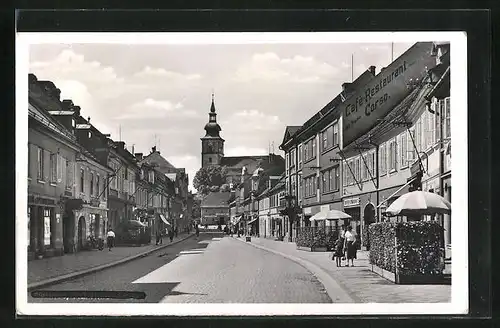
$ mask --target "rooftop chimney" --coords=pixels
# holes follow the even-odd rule
[[[156,152],[156,146],[153,146],[151,152],[152,153]]]
[[[29,84],[33,84],[37,82],[38,81],[36,76],[34,74],[30,73],[29,76]]]
[[[138,160],[136,161],[142,161],[143,157],[143,153],[136,153],[134,154],[136,159]]]
[[[73,110],[75,114],[75,115],[80,116],[80,110],[81,110],[80,106],[73,106]]]
[[[371,66],[370,65],[369,70],[371,73],[371,74],[375,76],[376,74],[375,75],[376,67],[375,66]]]

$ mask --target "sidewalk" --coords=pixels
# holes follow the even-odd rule
[[[426,303],[451,302],[451,285],[397,285],[385,279],[370,271],[368,256],[369,253],[365,251],[358,251],[357,255],[358,259],[354,261],[356,267],[337,267],[335,263],[331,258],[331,252],[310,252],[297,250],[295,243],[275,241],[270,239],[252,237],[251,242],[253,246],[266,249],[272,252],[279,252],[287,255],[291,258],[294,258],[311,263],[318,267],[334,279],[339,286],[349,295],[354,302],[359,303]],[[244,237],[235,239],[245,242]],[[317,275],[317,271],[312,273]]]
[[[72,254],[38,260],[28,261],[28,289],[42,286],[100,270],[126,262],[142,256],[145,256],[155,251],[184,240],[195,234],[180,233],[171,244],[166,236],[163,239],[163,244],[156,246],[155,243],[143,246],[115,247],[110,251],[106,248],[102,251],[97,250],[83,251]]]

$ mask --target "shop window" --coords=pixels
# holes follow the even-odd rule
[[[303,154],[302,145],[301,143],[298,147],[298,163],[299,169],[302,168],[302,160]]]
[[[44,151],[43,149],[39,147],[37,150],[37,160],[38,164],[37,169],[37,179],[40,181],[44,181]]]
[[[333,126],[333,146],[337,146],[339,142],[338,139],[338,123],[335,123]]]
[[[49,209],[44,209],[43,211],[44,225],[44,245],[47,246],[51,246],[51,210]]]

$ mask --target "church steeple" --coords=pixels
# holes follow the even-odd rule
[[[205,126],[206,136],[213,137],[220,137],[219,133],[221,130],[221,128],[217,122],[216,119],[217,113],[216,115],[216,110],[214,102],[214,93],[212,93],[212,100],[209,115],[209,121]]]
[[[220,136],[221,127],[219,125],[216,120],[216,110],[214,102],[214,95],[212,91],[212,98],[211,105],[209,113],[209,121],[204,128],[206,132],[205,136],[201,138],[202,144],[202,167],[213,165],[221,165],[222,160],[224,156],[224,140]]]

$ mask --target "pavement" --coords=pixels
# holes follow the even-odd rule
[[[72,254],[67,254],[63,256],[54,257],[37,260],[28,261],[28,290],[32,290],[63,281],[102,270],[134,260],[175,244],[193,236],[195,234],[180,233],[171,244],[167,237],[164,237],[162,245],[151,244],[142,246],[114,247],[110,252],[107,248],[101,251],[97,250],[83,251]]]
[[[296,243],[276,241],[269,239],[252,237],[250,242],[246,242],[244,237],[235,239],[241,242],[283,256],[300,264],[312,272],[324,286],[330,296],[334,301],[340,294],[343,299],[347,295],[352,302],[361,303],[437,303],[451,301],[451,285],[399,285],[389,281],[370,271],[368,252],[364,251],[358,251],[354,267],[337,267],[335,263],[331,258],[331,252],[312,252],[297,250]]]
[[[331,303],[332,301],[317,278],[302,266],[284,257],[247,245],[232,238],[213,233],[201,233],[199,239],[191,238],[148,256],[97,272],[37,290],[35,296],[28,292],[28,302],[60,303],[62,298],[51,298],[52,293],[58,293],[66,302],[75,303],[159,303]],[[88,297],[68,297],[72,293],[85,293]],[[142,298],[132,296],[143,294]],[[108,297],[96,297],[104,294]]]

